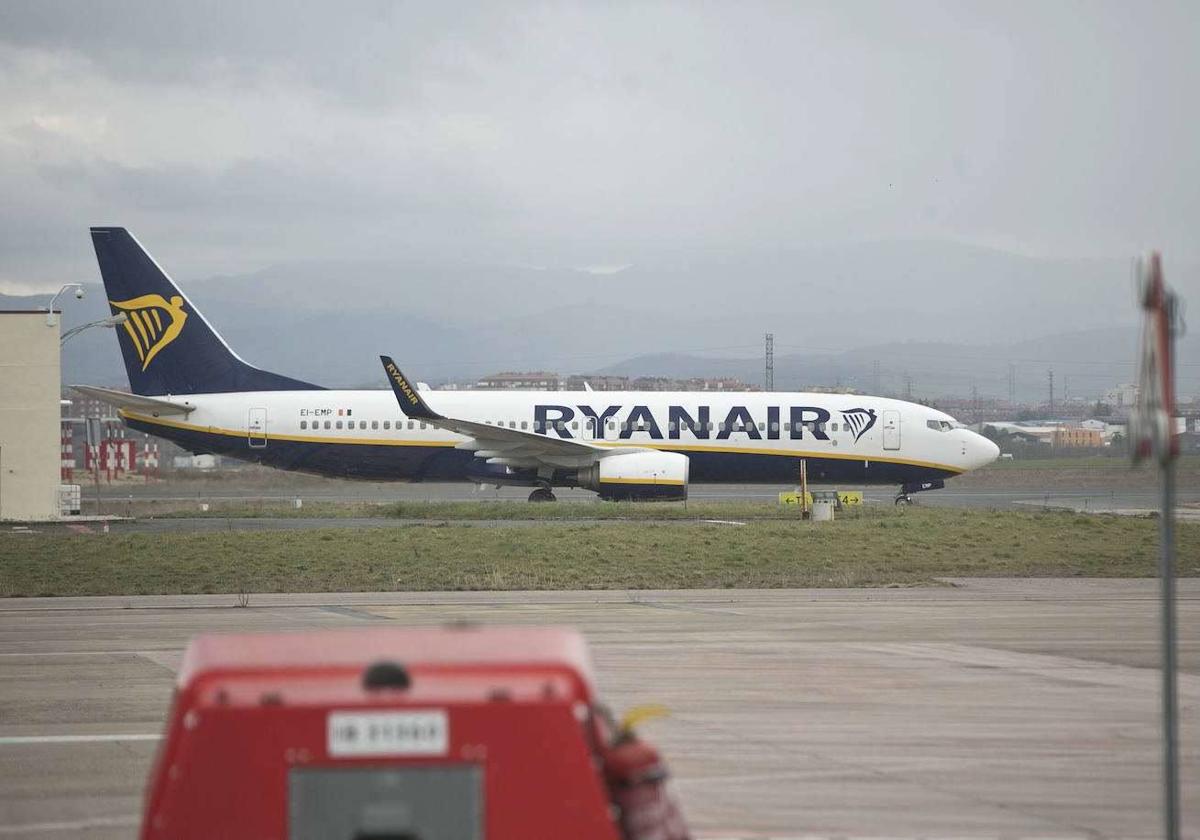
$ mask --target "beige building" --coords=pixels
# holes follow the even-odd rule
[[[52,325],[48,325],[46,311],[0,311],[0,520],[42,520],[56,518],[59,512],[58,496],[60,479],[60,364],[58,315]]]
[[[1099,448],[1104,446],[1103,432],[1096,429],[1077,426],[1059,426],[1053,432],[1051,441],[1054,448]]]

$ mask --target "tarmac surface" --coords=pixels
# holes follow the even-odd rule
[[[120,514],[123,502],[201,502],[260,501],[289,502],[293,500],[350,502],[526,500],[529,488],[513,487],[478,489],[472,483],[387,483],[313,480],[288,487],[239,484],[235,481],[223,482],[119,483],[100,487],[105,511]],[[1156,507],[1159,496],[1157,489],[1136,487],[1054,486],[958,487],[952,479],[944,489],[914,494],[919,503],[939,506],[997,508],[1029,504],[1107,509],[1146,508]],[[779,492],[795,490],[792,485],[768,484],[701,484],[689,486],[689,501],[764,501],[777,499]],[[897,488],[889,486],[847,487],[843,490],[862,490],[868,503],[892,504]],[[556,488],[555,495],[562,501],[596,503],[596,494],[582,489]],[[1200,487],[1183,484],[1177,489],[1179,503],[1200,503]],[[85,483],[81,488],[85,505],[90,513],[94,498],[93,488]]]
[[[604,698],[619,711],[637,703],[662,702],[673,716],[647,724],[644,731],[667,755],[692,829],[705,838],[822,837],[1150,837],[1160,835],[1160,760],[1156,581],[971,579],[936,588],[843,590],[447,593],[254,595],[243,609],[232,595],[0,600],[0,837],[128,837],[136,835],[143,787],[183,649],[195,633],[350,627],[387,621],[416,626],[468,619],[490,623],[573,625],[590,641]],[[1180,581],[1182,749],[1185,836],[1200,836],[1200,579]]]

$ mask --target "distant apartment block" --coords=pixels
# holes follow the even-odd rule
[[[568,391],[581,391],[586,390],[585,385],[595,391],[626,391],[631,389],[630,379],[625,376],[592,375],[588,376],[576,374],[568,377],[564,387]]]
[[[1102,402],[1114,408],[1128,408],[1133,406],[1136,402],[1138,394],[1138,386],[1134,384],[1121,384],[1105,392],[1101,398]]]
[[[560,390],[561,380],[557,373],[541,371],[533,372],[510,372],[492,374],[481,379],[473,386],[479,390],[523,390],[546,391]]]
[[[473,387],[479,390],[555,390],[584,391],[589,388],[594,391],[755,391],[761,389],[735,378],[725,377],[703,377],[683,379],[664,377],[640,377],[632,379],[624,376],[592,375],[575,374],[564,378],[553,372],[536,371],[532,372],[501,372],[481,378]]]

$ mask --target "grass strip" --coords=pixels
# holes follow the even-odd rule
[[[1069,576],[1136,577],[1154,575],[1158,530],[1153,520],[1056,512],[992,512],[940,509],[910,509],[817,525],[795,521],[759,521],[740,526],[697,522],[564,525],[552,528],[483,528],[452,524],[300,531],[98,535],[0,534],[0,596],[16,596],[270,592],[573,589],[849,587],[924,584],[944,576]],[[1200,575],[1200,525],[1179,526],[1180,575]]]

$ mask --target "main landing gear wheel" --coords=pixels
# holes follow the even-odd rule
[[[539,487],[532,491],[528,499],[531,502],[553,502],[557,499],[549,487]]]
[[[908,506],[913,504],[914,500],[907,494],[902,493],[895,498],[894,504],[898,506]]]

